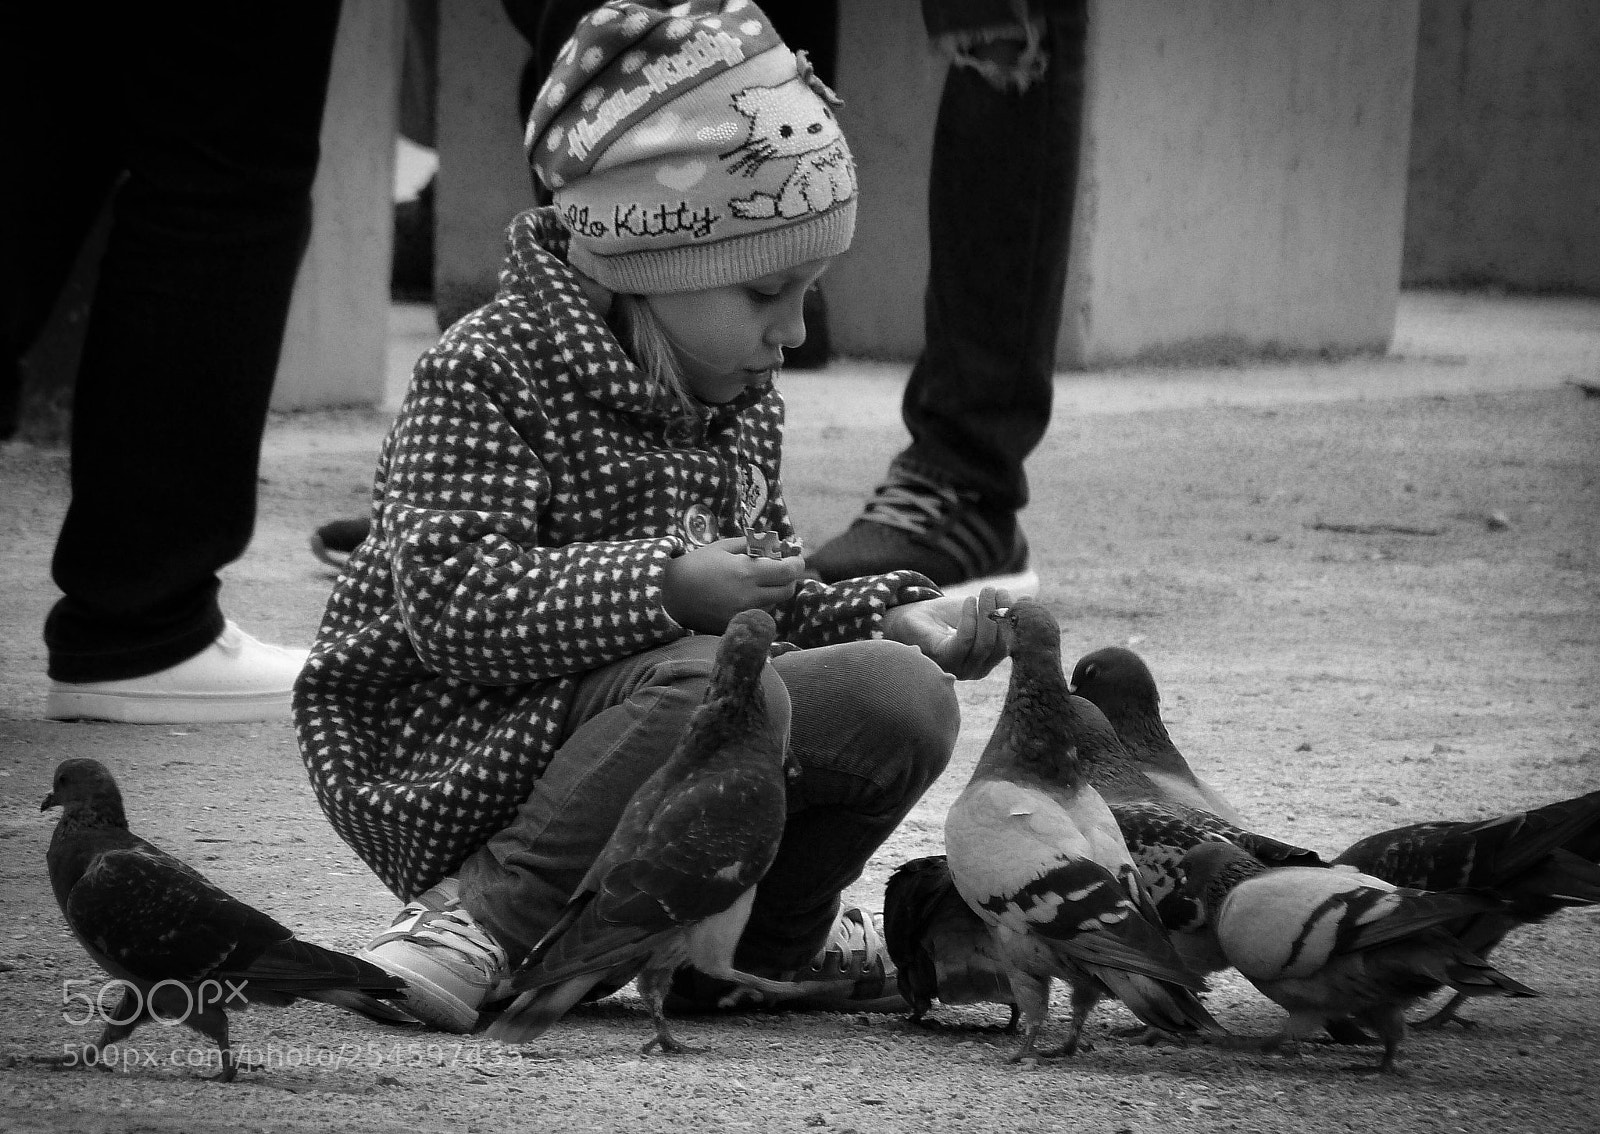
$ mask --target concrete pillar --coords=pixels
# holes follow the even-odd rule
[[[1471,286],[1493,283],[1520,289],[1555,290],[1600,294],[1600,7],[1591,0],[1526,0],[1512,5],[1482,0],[1427,0],[1421,11],[1403,275],[1408,284]]]
[[[1398,289],[1418,0],[1184,0],[1096,0],[1091,6],[1083,158],[1058,362],[1064,369],[1143,360],[1214,360],[1266,353],[1384,349],[1390,338]],[[873,357],[912,358],[921,344],[921,300],[926,269],[926,169],[943,63],[929,53],[915,6],[883,0],[842,3],[839,84],[864,192],[856,245],[827,281],[834,341],[842,352]]]
[[[504,248],[504,234],[513,216],[534,204],[532,183],[522,152],[523,124],[519,118],[517,96],[521,70],[531,51],[507,17],[499,0],[450,0],[440,4],[438,99],[436,122],[439,169],[436,185],[435,298],[441,324],[449,322],[493,297]]]
[[[394,169],[404,22],[403,6],[390,0],[344,0],[321,138],[321,157],[313,194],[314,219],[312,237],[297,280],[273,398],[274,409],[294,409],[336,405],[376,405],[385,397]]]

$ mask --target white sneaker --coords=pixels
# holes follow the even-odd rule
[[[511,974],[506,951],[459,905],[459,880],[449,877],[404,907],[389,929],[374,939],[360,956],[408,982],[402,1002],[407,1012],[429,1026],[445,1031],[461,1033],[473,1031],[483,1006]]]
[[[219,637],[202,652],[165,670],[135,678],[98,682],[74,683],[51,680],[44,715],[53,720],[87,719],[147,724],[283,721],[290,719],[292,687],[307,658],[307,652],[264,643],[245,632],[230,620]]]

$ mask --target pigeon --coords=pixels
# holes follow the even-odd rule
[[[1355,1070],[1392,1073],[1406,1030],[1406,1006],[1446,984],[1467,995],[1537,996],[1536,992],[1495,969],[1442,927],[1457,919],[1492,910],[1504,903],[1490,895],[1462,890],[1438,893],[1400,887],[1356,871],[1293,866],[1270,868],[1231,842],[1205,841],[1188,850],[1182,862],[1183,888],[1205,907],[1208,926],[1226,960],[1263,994],[1290,1013],[1282,1036],[1268,1041],[1268,1047],[1303,1038],[1319,1027],[1351,1022],[1375,1032],[1384,1045],[1380,1063]]]
[[[1009,1006],[1010,1016],[1004,1031],[1015,1032],[1021,1013],[988,925],[961,898],[952,881],[945,855],[932,855],[907,861],[894,871],[886,884],[884,902],[884,936],[886,947],[897,968],[897,987],[911,1008],[910,1022],[933,1027],[925,1018],[935,999],[947,1005],[994,1003]]]
[[[777,982],[733,969],[732,954],[748,918],[756,887],[775,858],[785,822],[787,765],[783,747],[756,726],[766,714],[760,679],[777,631],[771,617],[759,609],[736,614],[722,637],[706,695],[670,756],[635,792],[615,830],[560,915],[512,976],[511,987],[518,995],[486,1032],[491,1038],[523,1044],[543,1034],[595,986],[637,972],[637,987],[656,1031],[642,1049],[676,1053],[694,1050],[670,1034],[663,1006],[674,973],[687,963],[705,974],[780,999],[826,989],[818,982]]]
[[[1468,917],[1449,926],[1466,948],[1485,958],[1513,929],[1545,920],[1563,908],[1600,904],[1600,790],[1528,810],[1511,812],[1483,821],[1433,821],[1406,825],[1362,838],[1335,857],[1334,864],[1349,866],[1399,886],[1435,890],[1469,887],[1485,889],[1507,901],[1505,906]],[[1453,1018],[1466,1027],[1472,1022],[1456,1016],[1464,998],[1459,992],[1415,1027],[1439,1027]]]
[[[1068,687],[1070,692],[1091,701],[1105,715],[1130,758],[1157,786],[1159,799],[1201,808],[1233,824],[1244,826],[1243,816],[1214,788],[1196,775],[1171,739],[1160,713],[1160,697],[1153,675],[1142,658],[1132,650],[1121,647],[1106,647],[1085,655],[1076,663]]]
[[[91,958],[122,986],[122,998],[97,1043],[85,1053],[84,1062],[101,1066],[103,1049],[128,1037],[143,1021],[181,1022],[217,1043],[222,1067],[214,1079],[231,1082],[239,1069],[229,1038],[227,1010],[256,1004],[285,1006],[297,999],[318,1000],[398,1024],[416,1021],[381,1002],[399,997],[405,981],[362,959],[301,940],[276,920],[228,894],[184,862],[130,832],[117,782],[105,765],[85,757],[62,761],[40,809],[63,808],[45,857],[51,885],[69,927]]]
[[[1072,1014],[1065,1042],[1047,1055],[1076,1053],[1089,1012],[1109,992],[1145,1023],[1169,1033],[1223,1034],[1197,997],[1205,982],[1183,964],[1161,925],[1105,799],[1090,781],[1079,753],[1086,736],[1084,708],[1099,716],[1089,702],[1068,695],[1060,657],[1060,633],[1053,615],[1037,601],[1022,599],[994,615],[1004,626],[1013,663],[1006,698],[994,730],[969,781],[945,818],[947,863],[958,893],[990,928],[1022,1012],[1024,1040],[1010,1058],[1014,1062],[1031,1056],[1048,1015],[1051,981],[1059,977],[1070,985]]]
[[[1107,801],[1130,854],[1174,944],[1190,968],[1201,975],[1226,967],[1203,932],[1204,910],[1180,891],[1177,867],[1183,853],[1201,840],[1218,839],[1237,844],[1267,865],[1326,866],[1315,851],[1250,831],[1222,797],[1199,783],[1168,738],[1156,709],[1158,700],[1153,680],[1137,654],[1123,648],[1104,648],[1079,660],[1068,686],[1098,693],[1118,714],[1121,728],[1092,700],[1076,693],[1066,699],[1076,718],[1078,756],[1088,778]],[[1142,759],[1123,742],[1125,731],[1148,754]]]
[[[1204,906],[1183,889],[1180,865],[1187,851],[1205,841],[1223,841],[1238,847],[1268,868],[1287,865],[1325,868],[1329,866],[1316,851],[1251,831],[1203,809],[1152,800],[1111,804],[1111,810],[1135,864],[1178,953],[1192,970],[1204,976],[1230,966],[1216,946],[1215,936],[1207,932]]]

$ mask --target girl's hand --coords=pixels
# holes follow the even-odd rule
[[[893,607],[884,614],[883,625],[885,638],[916,646],[956,679],[976,679],[987,675],[1008,653],[998,625],[989,615],[996,609],[1010,604],[1009,593],[991,587],[983,589],[978,596],[963,599],[946,597]]]
[[[805,570],[804,557],[798,555],[779,560],[745,555],[745,537],[729,537],[692,549],[669,562],[663,576],[663,604],[668,614],[681,625],[700,633],[722,634],[733,615],[750,608],[772,609],[791,598]]]

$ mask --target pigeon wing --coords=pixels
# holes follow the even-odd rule
[[[958,894],[943,854],[911,860],[896,869],[886,885],[884,903],[884,940],[896,968],[898,989],[912,1007],[912,1020],[920,1020],[936,999],[948,1004],[995,1003],[1016,1004],[1004,963],[986,923]]]
[[[115,974],[150,982],[170,979],[193,983],[228,972],[244,971],[262,950],[293,937],[288,929],[269,916],[236,899],[170,855],[146,844],[108,850],[96,856],[69,892],[66,916],[81,939]]]
[[[657,812],[632,830],[620,829],[608,846],[593,889],[580,890],[565,915],[537,945],[512,982],[517,989],[537,988],[587,972],[604,971],[643,957],[655,939],[727,909],[764,875],[775,855],[783,814],[783,789],[769,773],[735,766],[689,781],[661,798]]]
[[[1118,968],[1199,988],[1200,980],[1181,963],[1165,934],[1142,913],[1126,882],[1093,857],[1091,841],[1047,794],[1005,781],[980,781],[970,786],[947,821],[947,844],[958,890],[987,922],[1015,933],[1036,936],[1075,960]]]

